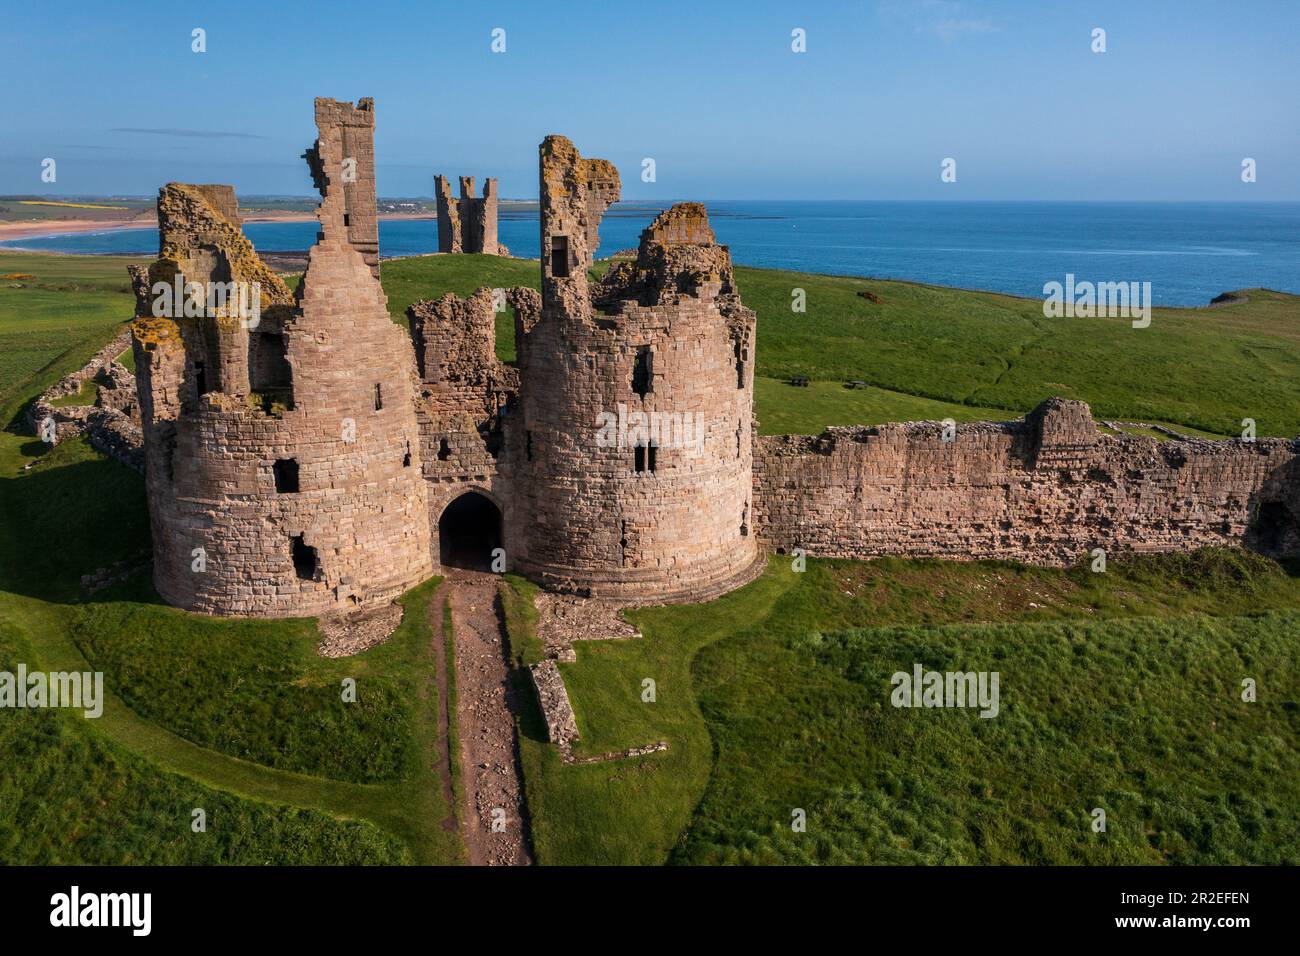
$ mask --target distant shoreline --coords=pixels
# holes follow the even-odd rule
[[[125,221],[74,219],[34,221],[0,221],[0,242],[28,239],[41,239],[85,233],[108,233],[147,228],[157,228],[157,221],[155,217]],[[244,224],[279,222],[289,223],[314,221],[317,216],[308,212],[271,212],[253,212],[243,220]],[[379,220],[426,220],[433,221],[436,217],[428,213],[393,213],[379,215]],[[4,246],[11,251],[45,251],[17,246]]]

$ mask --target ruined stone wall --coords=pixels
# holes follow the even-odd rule
[[[363,257],[375,277],[379,277],[378,228],[375,170],[374,134],[375,117],[373,99],[364,97],[355,104],[318,97],[315,102],[315,116],[320,138],[305,153],[316,187],[324,196],[327,188],[341,192],[344,228],[349,242]],[[323,144],[327,140],[329,153],[343,157],[337,170],[327,173],[322,160]]]
[[[492,500],[503,514],[512,513],[512,493],[502,474],[502,458],[507,440],[504,427],[508,409],[517,398],[519,384],[518,371],[497,359],[495,348],[495,305],[492,291],[483,287],[466,300],[449,293],[436,300],[415,303],[407,310],[421,383],[417,409],[424,476],[430,481],[429,505],[431,533],[436,535],[439,517],[449,502],[467,491],[477,491]]]
[[[311,615],[386,602],[432,574],[426,484],[421,475],[414,355],[404,332],[391,321],[379,282],[352,238],[347,194],[338,184],[349,143],[327,116],[311,157],[312,171],[322,190],[320,241],[313,247],[297,298],[251,324],[237,316],[141,316],[133,330],[146,453],[146,482],[153,530],[155,584],[166,601],[187,609],[222,614],[266,616]],[[201,256],[186,240],[195,223],[225,218],[199,192],[180,190],[191,205],[159,208],[163,236],[175,239],[168,262],[247,262],[252,249],[232,222],[215,244],[215,256]],[[272,368],[275,380],[255,381]]]
[[[1086,404],[1054,399],[1020,422],[960,424],[949,443],[939,422],[828,429],[822,436],[763,437],[756,441],[754,476],[757,531],[766,547],[787,551],[798,546],[811,555],[862,558],[891,555],[1013,559],[1035,564],[1068,565],[1099,547],[1111,554],[1123,551],[1185,551],[1208,545],[1245,545],[1277,556],[1300,553],[1300,447],[1291,440],[1223,441],[1162,441],[1138,436],[1102,434],[1094,427]]]
[[[578,318],[590,310],[587,272],[599,242],[599,223],[605,212],[620,196],[621,182],[616,168],[606,160],[582,158],[571,141],[564,137],[552,135],[545,138],[539,150],[541,257],[544,308]]]
[[[435,177],[435,197],[437,214],[439,253],[480,253],[492,255],[505,255],[507,251],[498,243],[498,208],[497,179],[486,179],[483,197],[475,197],[475,178],[463,176],[459,178],[459,198],[453,197],[448,179],[440,175]]]
[[[37,397],[27,408],[27,425],[41,439],[52,438],[54,444],[84,434],[92,446],[136,471],[143,472],[143,438],[140,426],[140,412],[135,375],[114,359],[131,346],[132,334],[130,326],[125,326],[79,370],[64,377]],[[84,383],[92,383],[95,395],[92,401],[83,405],[54,404],[57,400],[81,393]]]

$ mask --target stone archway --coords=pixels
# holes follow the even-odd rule
[[[444,509],[438,523],[440,563],[444,566],[483,571],[491,570],[492,550],[502,547],[502,515],[497,505],[484,495],[476,491],[467,491],[450,502]]]

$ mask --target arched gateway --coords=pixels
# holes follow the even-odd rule
[[[440,563],[445,566],[491,571],[492,550],[502,547],[502,521],[500,509],[488,498],[479,492],[469,491],[457,497],[445,507],[439,520]]]

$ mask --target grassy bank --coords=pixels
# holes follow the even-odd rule
[[[639,609],[629,614],[645,635],[641,640],[578,644],[576,663],[561,666],[582,734],[580,753],[597,753],[667,739],[670,751],[625,761],[566,767],[539,734],[522,742],[538,860],[543,863],[884,862],[1035,863],[1294,862],[1300,823],[1296,810],[1300,679],[1293,652],[1300,633],[1300,582],[1272,562],[1239,552],[1210,550],[1193,556],[1159,556],[1112,563],[1107,573],[1027,568],[1003,563],[811,561],[803,574],[779,558],[755,584],[707,605]],[[985,721],[966,711],[902,711],[889,707],[889,675],[916,662],[930,669],[997,670],[1003,675],[1003,714]],[[1268,702],[1248,706],[1239,699],[1240,680],[1249,675],[1270,687]],[[1114,822],[1107,834],[1094,840],[1089,813],[1101,805]],[[529,640],[525,618],[508,616],[513,647]],[[807,813],[807,833],[789,829],[796,808]],[[656,702],[641,701],[644,678],[656,680]]]
[[[1106,573],[936,561],[812,561],[803,574],[776,558],[760,580],[711,604],[631,611],[644,639],[579,644],[576,662],[562,667],[581,733],[579,757],[667,740],[670,749],[641,758],[568,766],[548,743],[535,708],[520,716],[521,759],[539,863],[788,862],[1297,862],[1299,580],[1257,556],[1218,550],[1112,561]],[[103,717],[89,722],[65,713],[29,715],[0,727],[0,745],[26,762],[0,785],[0,858],[26,861],[149,862],[462,862],[435,764],[440,748],[434,638],[438,614],[450,652],[451,623],[427,583],[404,597],[404,622],[387,643],[344,661],[318,659],[312,621],[216,621],[161,606],[143,574],[88,599],[79,576],[148,554],[148,524],[140,477],[73,440],[53,449],[13,431],[0,433],[0,659],[69,670],[103,669],[110,693]],[[767,433],[911,418],[1009,418],[1052,393],[1089,399],[1099,415],[1234,432],[1236,419],[1256,417],[1261,434],[1293,434],[1300,421],[1294,378],[1297,298],[1263,293],[1219,310],[1158,310],[1151,328],[1044,326],[1035,302],[907,284],[739,269],[745,301],[759,311],[757,413]],[[38,391],[91,355],[131,311],[123,260],[0,253],[0,270],[37,277],[0,282],[0,343],[20,346],[0,367],[0,406],[7,422]],[[914,663],[1003,673],[1004,712],[991,722],[964,712],[897,711],[887,705],[888,675]],[[383,279],[395,317],[414,299],[536,281],[536,263],[465,255],[386,262]],[[508,576],[501,591],[513,658],[521,666],[541,659],[531,583]],[[190,839],[190,809],[208,809],[208,843]],[[1259,704],[1243,705],[1237,691],[1244,676],[1259,680]],[[344,676],[358,679],[359,704],[343,705],[337,691]],[[498,317],[498,351],[513,355],[512,322]],[[808,292],[809,312],[789,312],[792,283]],[[1161,359],[1127,335],[1161,334]],[[1087,826],[1096,806],[1112,821],[1105,835]],[[789,829],[794,809],[807,813],[807,833]],[[814,379],[807,389],[782,383],[792,373]],[[871,382],[867,389],[843,389],[844,378]]]
[[[7,751],[31,758],[11,789],[0,790],[0,846],[23,843],[22,860],[76,860],[74,847],[88,847],[86,862],[460,862],[460,842],[437,826],[448,812],[426,751],[437,743],[437,689],[432,683],[432,642],[426,606],[434,580],[404,596],[404,621],[387,643],[348,660],[328,661],[314,656],[315,628],[307,621],[218,621],[158,605],[146,577],[138,575],[88,601],[78,582],[82,574],[140,556],[149,541],[141,477],[76,440],[49,450],[39,442],[0,432],[0,625],[10,654],[34,669],[103,670],[108,699],[103,716],[90,722],[61,712],[12,724]],[[194,805],[209,809],[209,849],[184,841],[147,855],[141,844],[161,813],[188,815]],[[65,777],[62,791],[27,774],[61,760],[85,772]],[[148,791],[154,798],[98,805],[90,796],[100,786],[127,794]],[[358,703],[343,706],[338,692],[343,675],[358,680]]]

